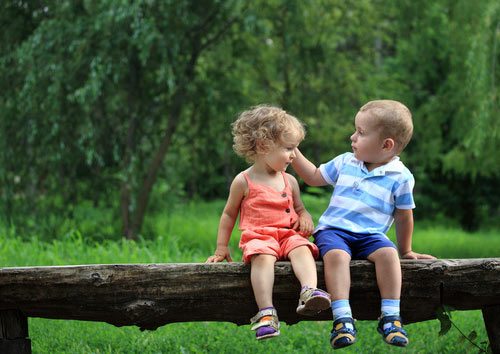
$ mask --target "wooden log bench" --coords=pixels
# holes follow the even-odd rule
[[[31,353],[27,317],[105,322],[118,326],[134,325],[143,329],[152,330],[169,323],[199,321],[228,321],[239,325],[246,324],[257,311],[250,283],[250,267],[240,263],[221,263],[215,264],[183,263],[179,264],[118,264],[0,268],[0,353]],[[403,279],[401,312],[405,323],[410,323],[435,319],[439,308],[446,305],[456,310],[482,310],[486,328],[493,352],[500,353],[500,258],[483,259],[402,260]],[[380,299],[376,282],[374,265],[366,261],[353,261],[351,265],[352,280],[351,293],[351,304],[357,320],[376,320],[379,314],[379,303]],[[306,320],[331,320],[331,311],[325,311],[316,317],[302,317],[295,313],[296,303],[300,285],[294,276],[289,262],[277,262],[275,269],[274,302],[279,312],[280,320],[290,324]],[[324,288],[323,273],[323,263],[317,262],[319,286]]]

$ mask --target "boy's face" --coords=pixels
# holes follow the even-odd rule
[[[376,121],[369,111],[365,111],[361,112],[358,112],[355,118],[355,131],[351,136],[351,146],[356,158],[373,168],[380,166],[390,161],[394,155],[391,149],[387,149],[387,139],[383,139],[381,135],[381,128],[377,127]]]

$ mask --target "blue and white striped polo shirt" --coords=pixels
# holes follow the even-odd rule
[[[328,207],[319,220],[316,231],[332,227],[357,233],[366,234],[385,234],[393,223],[395,208],[402,209],[414,209],[415,205],[412,193],[415,181],[412,174],[396,156],[388,163],[369,172],[362,161],[357,160],[353,153],[348,152],[338,156],[327,163],[320,165],[320,171],[323,177],[327,182],[335,187]]]

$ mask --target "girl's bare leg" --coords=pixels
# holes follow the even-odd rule
[[[275,256],[264,254],[260,254],[252,257],[251,262],[251,282],[256,302],[259,309],[273,306],[273,302],[272,297],[274,281],[274,267],[276,260]]]

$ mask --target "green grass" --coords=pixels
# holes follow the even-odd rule
[[[330,322],[302,322],[293,326],[283,325],[280,336],[266,341],[258,342],[253,338],[254,334],[247,325],[239,327],[230,323],[182,323],[166,325],[155,331],[140,332],[136,327],[117,328],[109,324],[37,319],[29,319],[30,333],[34,353],[189,353],[249,353],[253,352],[270,353],[320,353],[331,352],[329,341]],[[479,351],[463,339],[457,330],[452,330],[445,336],[438,336],[439,324],[437,320],[404,326],[409,331],[411,343],[404,351],[410,353],[470,353]],[[372,321],[358,321],[358,343],[351,347],[343,349],[341,353],[400,353],[403,349],[391,347],[383,343],[375,328],[376,323]],[[475,329],[478,333],[478,342],[487,340],[481,314],[478,310],[453,314],[454,322],[468,333]]]
[[[258,343],[248,325],[239,327],[230,323],[182,323],[166,325],[155,331],[142,332],[136,327],[119,328],[103,323],[54,320],[30,318],[29,323],[33,352],[38,353],[246,353],[251,352],[274,353],[322,353],[331,351],[328,340],[331,323],[327,321],[305,321],[292,326],[283,325],[281,337]],[[43,237],[35,235],[16,235],[14,231],[0,227],[0,259],[3,266],[20,266],[111,263],[145,263],[202,262],[214,251],[219,214],[224,204],[222,200],[208,203],[193,203],[175,206],[170,212],[149,218],[144,237],[138,241],[98,241],[94,238],[88,238],[75,229],[60,236],[49,242],[40,241]],[[441,258],[476,258],[499,257],[500,239],[497,231],[480,232],[472,234],[449,228],[436,226],[419,228],[417,221],[414,237],[414,251],[430,253]],[[437,319],[405,326],[410,335],[410,346],[404,351],[411,353],[462,353],[479,352],[453,327],[446,336],[439,336],[440,325]],[[376,321],[358,321],[359,342],[352,347],[344,349],[342,353],[396,353],[402,350],[385,345],[376,331]],[[484,347],[487,337],[480,310],[463,312],[453,312],[453,321],[464,333],[477,332],[476,342]],[[305,201],[313,215],[319,215],[326,201],[308,196]],[[241,260],[241,254],[237,247],[239,234],[235,230],[231,242],[234,260]]]

